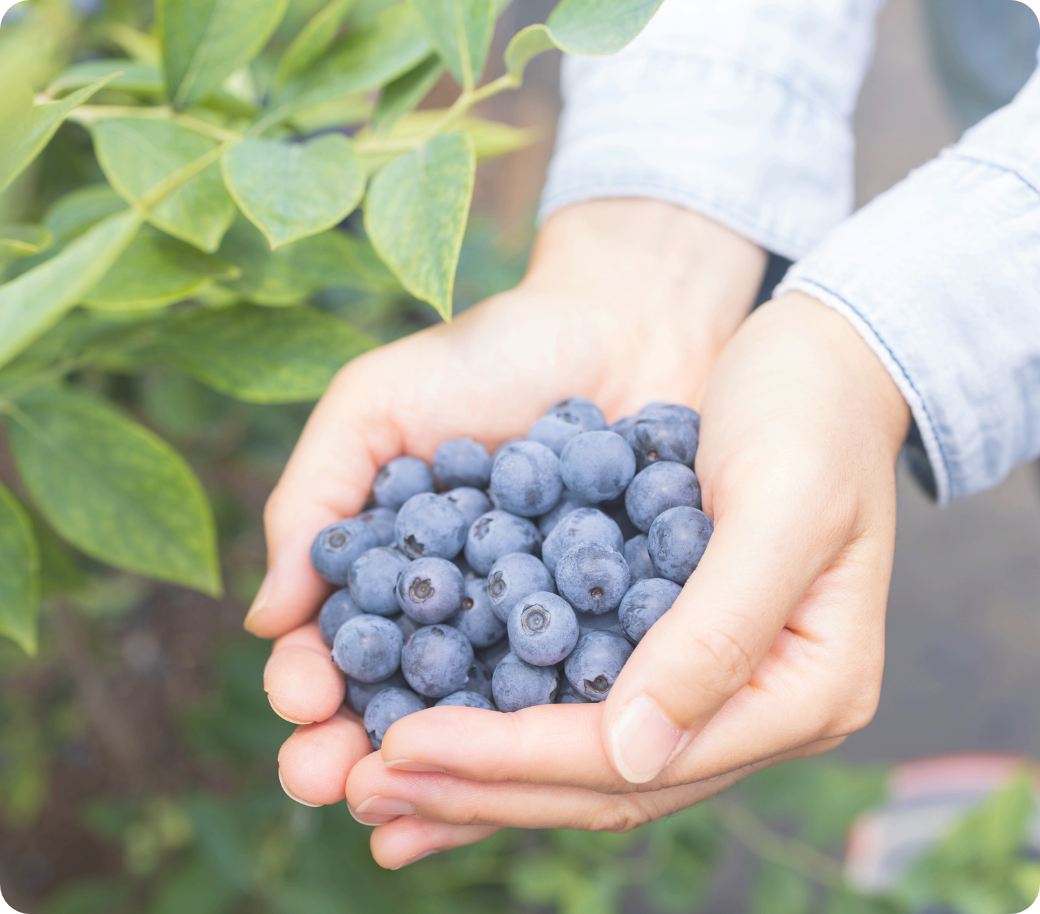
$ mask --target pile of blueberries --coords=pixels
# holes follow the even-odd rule
[[[311,561],[320,576],[340,588],[324,604],[319,617],[321,634],[347,679],[347,699],[377,750],[392,722],[436,703],[510,712],[539,704],[604,701],[635,645],[674,602],[700,560],[713,530],[713,521],[701,511],[701,488],[692,469],[699,439],[699,414],[684,405],[652,404],[608,427],[602,412],[589,399],[573,398],[556,403],[533,425],[527,438],[508,441],[491,458],[485,447],[469,438],[444,441],[435,452],[432,471],[423,461],[405,455],[381,468],[372,487],[375,507],[323,529],[312,544]]]

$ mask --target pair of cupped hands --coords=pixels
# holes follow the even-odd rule
[[[371,850],[380,865],[396,869],[436,852],[480,841],[503,827],[625,830],[695,805],[764,765],[828,751],[871,720],[877,705],[883,667],[884,619],[895,534],[895,461],[909,424],[909,408],[880,362],[844,318],[808,296],[788,294],[748,315],[765,270],[764,251],[708,219],[663,202],[613,199],[572,205],[550,216],[538,235],[528,274],[518,287],[472,308],[450,324],[433,327],[356,359],[341,371],[313,414],[264,512],[270,567],[245,624],[249,632],[275,641],[263,683],[276,713],[299,726],[279,753],[280,778],[288,795],[309,806],[346,802],[356,820],[372,826]],[[612,421],[656,400],[688,404],[703,414],[696,470],[716,530],[702,560],[675,604],[639,644],[604,703],[537,706],[509,714],[443,706],[404,718],[390,728],[380,751],[373,751],[359,718],[343,705],[345,684],[319,634],[316,614],[330,590],[309,564],[309,546],[320,528],[363,509],[378,468],[403,453],[429,460],[442,440],[470,435],[491,449],[524,433],[551,403],[573,394],[593,399]]]

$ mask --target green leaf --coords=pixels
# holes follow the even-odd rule
[[[126,202],[107,183],[99,183],[79,188],[58,199],[45,214],[43,221],[44,226],[50,230],[56,244],[63,244],[75,237],[106,217],[125,210]]]
[[[310,68],[328,49],[335,39],[355,0],[331,0],[331,2],[316,14],[312,18],[291,43],[281,58],[274,80],[274,86],[282,86],[292,78]]]
[[[466,133],[451,133],[436,137],[419,148],[392,161],[374,179],[365,205],[365,227],[376,250],[410,293],[434,306],[445,320],[451,320],[454,279],[473,190],[476,164],[473,140]]]
[[[349,325],[325,313],[306,307],[278,310],[242,305],[221,310],[193,312],[166,329],[155,351],[157,358],[222,393],[250,402],[271,404],[316,400],[322,395],[338,369],[354,357],[376,346],[377,342]]]
[[[497,10],[495,0],[412,0],[423,22],[424,27],[434,46],[464,90],[474,88],[482,75],[493,33]]]
[[[27,87],[5,87],[5,91],[13,92],[19,97],[10,99],[10,107],[5,107],[5,115],[0,125],[4,135],[4,141],[0,148],[0,192],[7,188],[44,148],[70,112],[86,101],[116,76],[110,69],[110,76],[97,81],[60,101],[32,105],[32,96]]]
[[[27,507],[27,512],[31,521],[40,556],[41,595],[45,600],[52,596],[69,594],[80,591],[86,585],[86,580],[67,547],[46,524],[36,510]]]
[[[48,88],[48,94],[57,97],[89,85],[98,80],[111,74],[117,68],[122,72],[114,76],[109,82],[110,87],[130,94],[161,97],[165,91],[163,75],[158,65],[154,63],[144,63],[132,60],[105,59],[86,61],[73,65],[60,74]]]
[[[37,620],[40,598],[40,563],[39,552],[29,516],[24,508],[9,490],[0,485],[0,634],[14,641],[28,655],[35,656],[37,649]]]
[[[811,896],[810,886],[804,877],[788,868],[764,860],[760,865],[755,876],[750,893],[750,914],[806,914],[810,910]]]
[[[159,307],[189,298],[215,281],[238,278],[240,269],[201,252],[191,246],[151,229],[138,236],[82,302],[88,307],[105,310],[138,310]]]
[[[45,226],[28,224],[14,224],[12,225],[0,225],[0,260],[7,258],[11,259],[36,254],[49,247],[53,240],[52,234]]]
[[[133,240],[141,224],[141,216],[132,210],[108,218],[71,243],[60,253],[10,282],[0,286],[0,366],[4,365],[52,326],[92,289]]]
[[[524,28],[511,39],[504,54],[504,61],[508,74],[512,76],[514,85],[519,86],[522,82],[524,70],[529,61],[540,54],[558,47],[549,30],[544,24],[536,24]]]
[[[290,124],[295,131],[302,134],[312,134],[332,129],[353,126],[369,120],[375,107],[372,101],[366,94],[345,96],[298,112],[291,118]]]
[[[180,125],[161,120],[127,118],[100,120],[92,128],[98,161],[112,186],[127,202],[138,203],[150,191],[170,175],[218,148],[220,144]],[[235,204],[224,187],[219,164],[215,162],[151,209],[148,220],[158,228],[209,253],[215,251],[234,218]]]
[[[217,91],[228,76],[252,60],[263,48],[283,17],[288,0],[156,0],[157,21],[162,38],[165,79],[170,99],[175,107],[182,108],[205,99]]]
[[[49,524],[66,540],[87,555],[124,570],[218,594],[221,588],[213,517],[203,489],[185,461],[162,440],[103,401],[78,393],[51,389],[20,400],[11,429],[11,445],[22,479]]]
[[[382,91],[374,114],[373,127],[378,133],[385,133],[403,116],[414,109],[430,91],[445,69],[438,55],[430,55],[416,67],[386,85]]]
[[[240,209],[265,235],[274,249],[292,241],[324,231],[338,224],[356,208],[364,192],[365,176],[350,140],[339,134],[330,134],[302,143],[286,143],[274,140],[248,139],[229,151],[223,159],[222,167],[225,184]]]

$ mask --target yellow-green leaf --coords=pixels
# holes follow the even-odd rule
[[[163,75],[158,65],[154,63],[144,63],[133,60],[105,59],[80,62],[73,65],[60,74],[48,88],[48,93],[53,97],[59,97],[69,92],[77,90],[113,73],[117,68],[120,72],[109,81],[110,87],[131,94],[147,96],[161,96],[165,90]]]
[[[464,90],[474,88],[483,72],[494,29],[497,7],[495,0],[412,0],[422,20],[424,27],[434,46]]]
[[[52,233],[55,243],[62,244],[81,234],[87,229],[106,217],[126,209],[126,202],[107,184],[101,183],[81,187],[61,197],[49,208],[44,217],[43,224]]]
[[[430,55],[416,67],[386,85],[381,92],[373,119],[373,126],[377,132],[384,134],[391,129],[400,118],[414,109],[431,90],[445,69],[439,55]]]
[[[27,655],[34,656],[37,650],[37,621],[40,599],[40,563],[39,552],[31,521],[25,509],[8,489],[0,484],[0,634],[14,641]]]
[[[294,77],[310,68],[332,44],[355,0],[331,0],[330,3],[313,16],[288,47],[280,60],[274,81],[275,86],[281,86]]]
[[[11,224],[9,225],[0,225],[0,261],[6,258],[12,259],[36,254],[49,247],[53,240],[52,234],[45,226],[30,224]]]

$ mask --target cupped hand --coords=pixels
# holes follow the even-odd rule
[[[553,214],[539,233],[528,274],[519,287],[471,309],[451,324],[437,326],[360,357],[343,368],[315,410],[265,511],[270,568],[245,624],[254,635],[277,639],[265,673],[265,687],[276,713],[302,726],[280,753],[281,776],[287,791],[307,804],[341,802],[348,773],[371,750],[358,719],[343,707],[344,681],[321,640],[314,617],[330,590],[309,565],[309,547],[319,529],[362,510],[378,468],[403,453],[430,460],[437,445],[445,439],[470,435],[492,449],[510,437],[522,435],[552,402],[571,395],[588,396],[616,417],[657,399],[697,403],[716,356],[750,309],[765,269],[765,253],[749,242],[705,218],[672,205],[639,199],[581,203]]]
[[[389,730],[380,752],[356,761],[347,783],[347,802],[360,820],[377,825],[371,842],[379,862],[396,867],[433,851],[480,838],[500,826],[623,830],[669,814],[709,797],[762,765],[828,750],[871,720],[878,700],[883,663],[884,620],[895,533],[895,460],[909,423],[909,410],[884,368],[843,317],[810,298],[792,294],[751,316],[719,357],[703,402],[701,441],[696,466],[715,531],[706,553],[676,603],[640,643],[603,704],[540,706],[509,715],[470,709],[439,708],[403,719]]]

